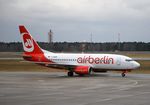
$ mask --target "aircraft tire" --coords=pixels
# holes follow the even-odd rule
[[[125,73],[120,74],[123,76],[121,77],[125,77],[126,76]]]
[[[74,75],[72,71],[69,71],[68,74],[69,77],[72,77]]]

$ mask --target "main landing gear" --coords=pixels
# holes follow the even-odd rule
[[[71,71],[69,71],[68,74],[69,77],[71,77],[75,74]]]
[[[124,77],[127,75],[124,73],[121,74],[123,78]]]

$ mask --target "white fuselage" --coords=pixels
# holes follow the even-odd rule
[[[113,54],[87,54],[81,53],[83,54],[66,53],[65,54],[63,53],[44,53],[45,57],[49,60],[55,63],[56,64],[66,65],[83,66],[87,66],[91,67],[95,69],[102,69],[115,70],[113,69],[118,70],[128,70],[135,69],[141,66],[140,65],[140,64],[133,60],[132,59],[132,58],[126,56]]]

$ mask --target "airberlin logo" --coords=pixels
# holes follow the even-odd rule
[[[34,46],[33,41],[31,37],[28,33],[23,33],[23,44],[24,50],[28,52],[32,52],[34,50]]]
[[[77,62],[81,64],[81,63],[84,64],[88,63],[91,64],[114,64],[114,59],[108,56],[100,57],[95,57],[87,56],[89,57],[83,56],[85,57],[79,57],[77,60]]]

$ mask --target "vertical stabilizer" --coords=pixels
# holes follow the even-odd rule
[[[23,57],[25,60],[37,62],[50,62],[45,56],[43,51],[45,51],[41,49],[37,43],[30,34],[24,26],[19,26],[20,33],[21,35],[22,41],[24,52]]]
[[[38,54],[43,53],[42,50],[37,43],[32,37],[25,27],[23,26],[19,26],[20,34],[21,34],[23,47],[25,54]]]

